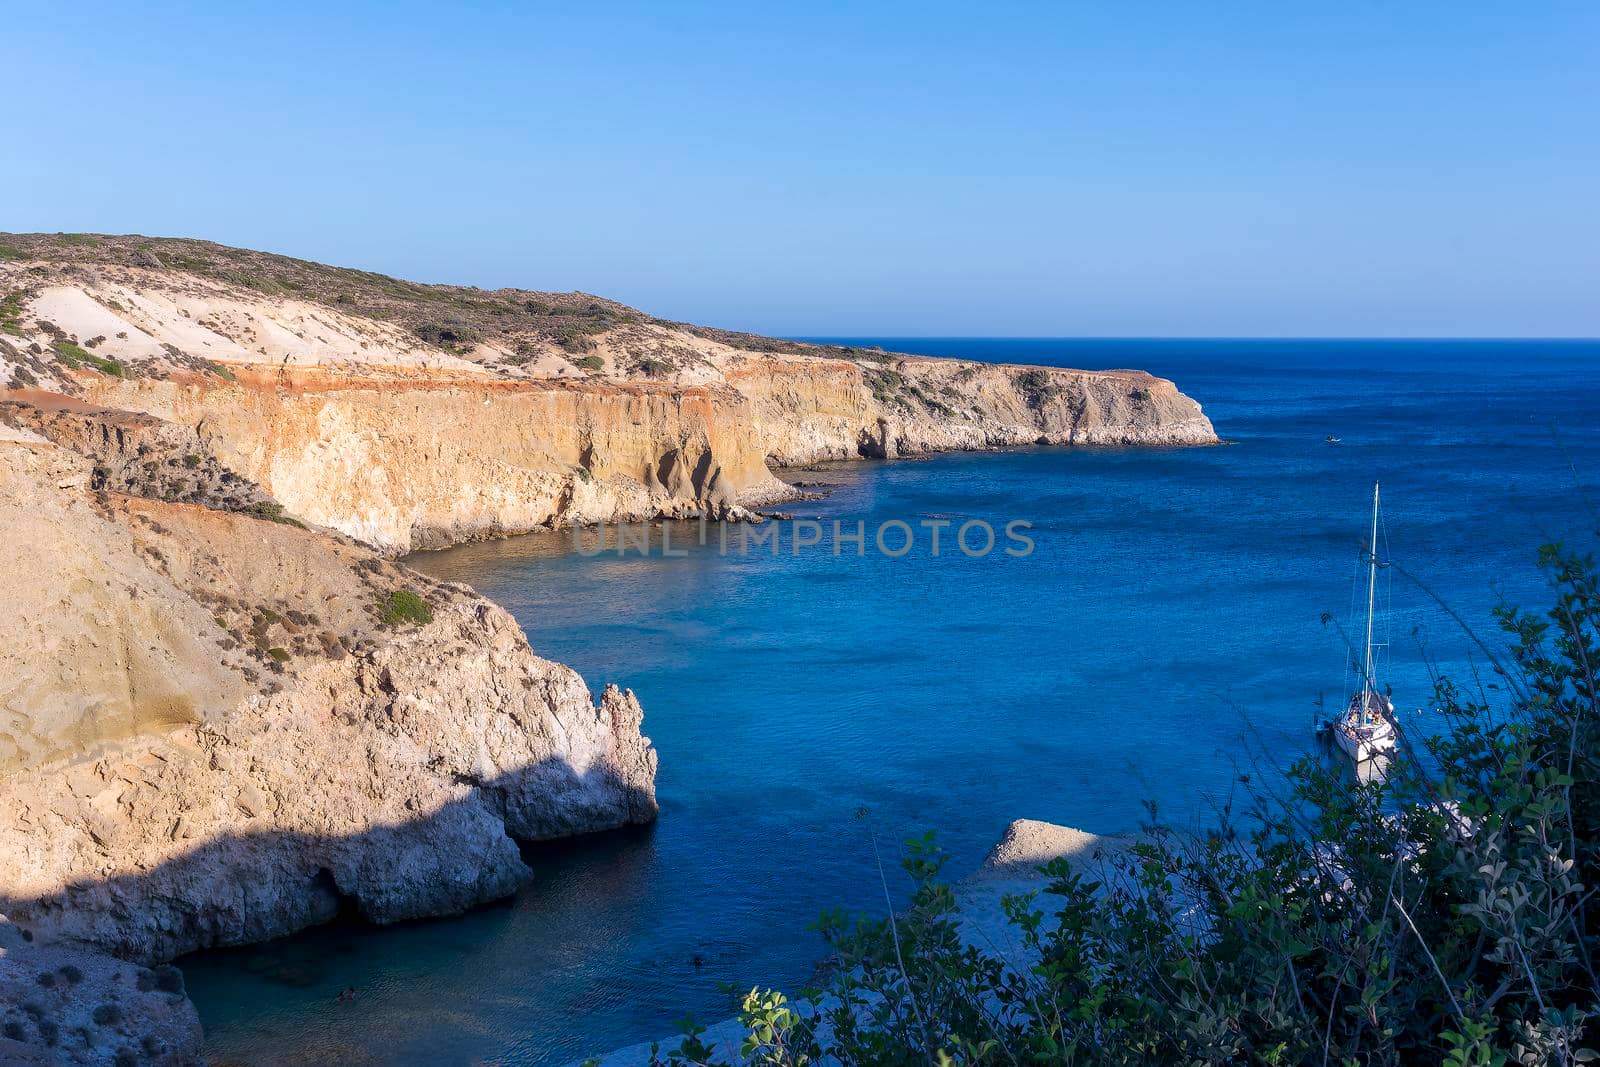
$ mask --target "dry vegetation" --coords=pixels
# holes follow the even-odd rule
[[[423,343],[463,356],[482,343],[496,344],[512,354],[504,362],[517,367],[551,346],[585,369],[598,369],[591,357],[601,336],[621,331],[620,344],[639,374],[658,377],[687,360],[659,352],[659,333],[625,329],[629,327],[665,327],[746,351],[884,362],[894,357],[877,349],[822,346],[657,319],[612,300],[580,292],[550,292],[416,283],[362,270],[334,267],[271,253],[229,247],[206,241],[126,235],[66,234],[0,234],[0,260],[38,260],[67,268],[115,266],[182,271],[228,285],[273,296],[298,299],[401,326]],[[5,325],[5,310],[0,307],[0,328]]]

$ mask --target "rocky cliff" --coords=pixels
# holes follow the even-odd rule
[[[516,843],[653,820],[655,758],[633,695],[611,687],[597,703],[574,671],[534,656],[511,616],[463,586],[438,583],[381,557],[356,541],[288,519],[257,487],[213,482],[214,460],[184,431],[147,417],[43,403],[0,405],[0,581],[8,594],[0,635],[0,912],[41,943],[77,942],[148,964],[205,946],[250,942],[284,934],[349,908],[380,922],[458,911],[513,891],[528,875]],[[90,450],[89,456],[49,441],[47,433]],[[108,480],[153,496],[111,491]]]
[[[785,488],[768,472],[742,396],[726,386],[671,387],[654,383],[499,380],[439,375],[375,382],[363,375],[312,368],[268,375],[241,365],[231,382],[190,378],[86,381],[82,391],[102,403],[147,412],[196,429],[224,464],[266,487],[297,518],[331,527],[390,551],[428,548],[559,524],[630,520],[706,509],[719,516],[738,517],[743,506],[780,498]]]
[[[296,517],[341,531],[392,553],[562,524],[710,512],[731,517],[784,496],[788,488],[768,469],[825,460],[1025,445],[1199,445],[1217,440],[1201,408],[1167,381],[1132,371],[1089,372],[930,359],[861,349],[808,345],[671,323],[589,295],[431,286],[199,242],[89,235],[0,235],[0,384],[71,394],[105,406],[145,412],[193,430],[228,469],[258,484]]]

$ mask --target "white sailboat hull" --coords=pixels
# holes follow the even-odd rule
[[[1337,745],[1354,761],[1359,764],[1380,756],[1386,756],[1394,750],[1396,743],[1396,730],[1392,720],[1393,704],[1376,693],[1369,692],[1357,694],[1344,714],[1332,724],[1332,736]]]
[[[1336,727],[1332,734],[1336,743],[1355,763],[1364,763],[1380,756],[1386,756],[1394,751],[1395,743],[1392,731],[1366,737],[1357,736],[1356,732]]]

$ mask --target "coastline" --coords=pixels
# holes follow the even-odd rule
[[[1205,414],[1170,382],[1134,372],[1082,372],[933,360],[761,355],[609,311],[620,325],[600,338],[606,374],[532,378],[509,342],[481,343],[470,353],[429,348],[389,322],[164,268],[85,260],[73,245],[61,257],[0,262],[0,287],[14,287],[16,323],[0,344],[0,460],[5,538],[26,550],[0,567],[20,609],[0,624],[6,672],[20,683],[3,707],[0,857],[16,873],[0,886],[0,909],[36,953],[62,944],[152,967],[199,948],[262,942],[354,909],[374,924],[459,912],[512,893],[530,876],[515,844],[654,820],[656,759],[637,699],[614,685],[595,695],[570,668],[534,656],[517,622],[483,597],[392,562],[398,554],[604,519],[757,518],[753,510],[806,496],[773,473],[825,462],[1047,445],[1172,447],[1216,441]],[[685,347],[674,381],[641,380],[633,346],[667,336]]]

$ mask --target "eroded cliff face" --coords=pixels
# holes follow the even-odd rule
[[[684,514],[697,509],[734,516],[740,506],[779,498],[785,489],[768,471],[741,395],[725,386],[677,388],[654,384],[491,381],[432,376],[376,383],[358,376],[321,371],[265,376],[240,367],[233,383],[178,377],[167,380],[95,380],[85,390],[99,402],[146,411],[194,428],[225,464],[267,488],[294,516],[338,530],[390,551],[432,547],[548,526]]]
[[[736,518],[788,491],[770,469],[829,460],[1025,445],[1178,445],[1215,443],[1214,431],[1199,406],[1166,381],[1137,372],[1090,372],[995,365],[794,343],[667,323],[592,296],[427,286],[195,242],[96,237],[70,242],[24,236],[0,276],[0,383],[81,396],[98,404],[150,413],[194,431],[227,468],[260,485],[300,519],[342,531],[392,553],[551,526],[704,513]]]
[[[15,420],[0,425],[0,580],[9,593],[0,633],[0,912],[40,943],[83,942],[146,964],[202,947],[265,940],[329,918],[348,904],[378,922],[458,911],[510,892],[528,875],[515,843],[653,820],[655,753],[640,732],[642,713],[633,695],[611,687],[597,703],[574,671],[534,656],[511,616],[462,586],[437,583],[338,535],[259,515],[92,488],[104,463],[58,446]],[[157,446],[187,439],[173,428],[146,433],[143,456],[159,472],[172,457]],[[34,412],[32,419],[69,437],[58,418]],[[97,415],[76,412],[77,433]],[[180,497],[192,490],[157,480]]]

